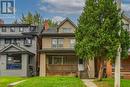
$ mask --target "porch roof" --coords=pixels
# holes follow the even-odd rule
[[[17,46],[13,44],[12,44],[8,45],[8,46],[3,48],[3,49],[0,50],[0,54],[15,53],[25,53],[32,54],[34,53],[30,52],[27,50],[21,47]]]

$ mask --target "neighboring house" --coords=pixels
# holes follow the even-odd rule
[[[129,49],[129,53],[128,56],[129,54],[128,58],[121,60],[121,77],[123,78],[130,79],[130,51]],[[112,77],[114,74],[114,64],[112,64],[109,62],[108,62],[106,67],[106,71],[107,77]],[[124,26],[123,26],[125,30],[126,28],[129,33],[130,31],[130,18],[126,17],[128,16],[123,15],[123,17]]]
[[[86,61],[86,62],[81,59],[80,58],[76,56],[74,49],[75,43],[75,37],[74,32],[76,28],[76,25],[69,19],[67,18],[59,24],[57,28],[52,28],[46,29],[42,32],[41,37],[42,35],[42,48],[40,51],[40,65],[39,63],[40,71],[40,76],[58,75],[67,75],[80,76],[82,78],[87,78],[89,76],[90,78],[94,78],[95,73],[94,66],[94,61]]]
[[[37,31],[36,26],[33,26],[25,24],[2,24],[0,27],[0,76],[31,76],[35,74],[36,66],[36,59],[37,41]]]

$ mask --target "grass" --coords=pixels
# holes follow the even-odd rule
[[[98,80],[94,81],[98,87],[114,87],[114,80],[109,78],[110,79],[103,79],[103,81],[96,81]],[[121,87],[130,87],[130,80],[128,80],[122,79],[121,82]]]
[[[19,81],[24,79],[25,78],[17,77],[0,77],[0,87],[7,87],[7,85],[13,82]]]
[[[86,87],[82,81],[78,78],[70,77],[60,77],[56,76],[58,77],[35,77],[28,79],[28,80],[17,85],[14,87]]]

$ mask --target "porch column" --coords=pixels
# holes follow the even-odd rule
[[[46,54],[45,53],[41,53],[40,56],[40,76],[46,76]]]
[[[89,60],[89,69],[90,67],[89,74],[89,78],[95,78],[95,65],[94,60]]]
[[[106,67],[106,71],[107,77],[112,77],[112,65],[110,61],[108,61]]]

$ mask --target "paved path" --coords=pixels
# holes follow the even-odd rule
[[[82,80],[87,87],[97,87],[96,84],[95,85],[93,81],[95,80],[92,79],[82,79]]]
[[[12,83],[9,84],[8,87],[13,87],[18,84],[27,80],[21,80],[23,81],[19,81]]]

